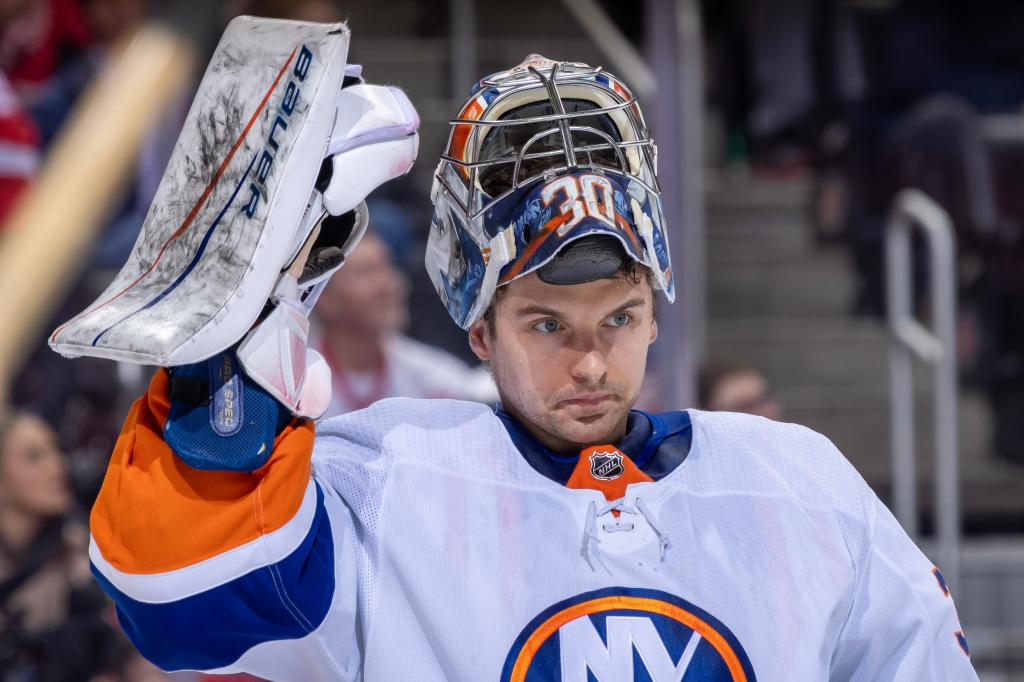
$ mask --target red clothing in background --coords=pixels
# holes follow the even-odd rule
[[[24,97],[31,99],[33,90],[48,80],[62,63],[92,42],[91,32],[76,0],[48,0],[43,2],[29,3],[29,8],[5,26],[0,26],[0,67],[15,90]]]
[[[11,208],[20,194],[30,182],[35,173],[40,161],[40,140],[35,125],[22,108],[13,90],[4,76],[0,73],[0,229],[1,231]]]

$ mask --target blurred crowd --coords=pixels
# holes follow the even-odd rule
[[[0,417],[0,681],[53,680],[145,680],[165,677],[140,657],[117,625],[114,611],[90,575],[86,509],[97,487],[124,408],[121,387],[108,368],[91,362],[81,365],[50,359],[42,349],[31,359],[6,398],[11,406]],[[11,0],[0,3],[0,230],[16,201],[29,185],[81,93],[106,62],[113,44],[134,32],[145,17],[146,3],[127,0]],[[139,223],[162,171],[160,131],[156,129],[139,158],[131,189],[125,193],[82,273],[79,300],[98,288],[104,270],[123,260],[135,239]],[[68,301],[70,308],[89,301]]]
[[[884,232],[896,193],[910,186],[924,191],[950,214],[958,247],[958,358],[963,382],[981,388],[989,398],[994,424],[993,455],[1024,464],[1024,195],[1016,185],[1024,160],[1024,3],[989,0],[705,0],[712,103],[724,118],[726,160],[746,162],[754,172],[770,176],[806,175],[813,182],[812,218],[819,241],[845,244],[856,270],[858,286],[850,314],[877,317],[885,316]],[[919,309],[924,311],[928,293],[922,245],[917,245],[914,279]]]
[[[755,172],[776,176],[806,175],[815,187],[812,210],[819,240],[847,244],[861,283],[851,314],[884,315],[883,231],[893,195],[906,185],[923,189],[952,213],[960,250],[960,353],[965,379],[986,389],[996,418],[995,453],[1024,462],[1024,193],[1014,190],[1015,170],[1024,163],[1024,41],[1024,5],[988,0],[705,0],[710,102],[726,129],[722,163],[747,163]],[[89,573],[87,515],[127,408],[149,379],[150,369],[87,359],[67,361],[50,352],[41,336],[6,398],[11,408],[0,417],[0,681],[169,679],[136,655]],[[448,320],[421,267],[430,204],[422,189],[406,178],[381,189],[370,203],[371,230],[321,298],[314,323],[314,343],[332,366],[335,394],[328,416],[360,408],[387,396],[444,397],[493,402],[497,397],[486,369],[474,364],[464,338]],[[134,33],[152,8],[143,0],[0,0],[0,236],[11,208],[30,183],[75,103],[118,43]],[[137,155],[135,172],[53,322],[66,319],[92,302],[129,254],[193,94],[185,90],[154,126]],[[782,409],[756,368],[739,365],[704,368],[698,406],[782,418]],[[222,22],[239,13],[330,21],[345,19],[339,2],[224,1]]]

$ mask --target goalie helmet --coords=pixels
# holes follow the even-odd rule
[[[452,125],[447,148],[436,170],[432,192],[434,209],[425,262],[430,278],[453,319],[464,329],[482,317],[493,299],[496,288],[538,269],[543,279],[558,283],[558,275],[544,276],[553,265],[568,269],[555,261],[570,243],[587,249],[580,259],[609,262],[607,244],[618,242],[624,255],[651,269],[654,283],[671,302],[674,298],[673,277],[656,174],[656,151],[635,98],[619,79],[599,68],[576,62],[557,62],[532,54],[518,66],[480,80]]]

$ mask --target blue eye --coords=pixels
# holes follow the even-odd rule
[[[551,319],[545,319],[533,325],[534,329],[542,333],[549,334],[558,331],[560,326],[557,320]]]
[[[632,318],[628,313],[619,313],[609,317],[608,320],[611,327],[622,327],[628,325]]]

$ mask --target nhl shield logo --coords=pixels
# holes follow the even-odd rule
[[[614,480],[624,474],[625,470],[622,461],[622,454],[614,451],[595,451],[590,454],[590,471],[593,478],[607,481]]]

